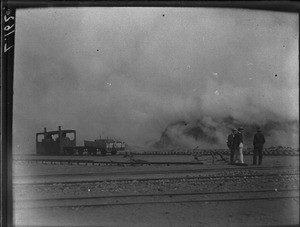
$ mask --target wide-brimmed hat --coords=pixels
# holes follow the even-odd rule
[[[233,128],[232,131],[237,131],[237,129],[235,128]]]
[[[239,131],[243,131],[245,129],[243,127],[239,127],[238,130]]]

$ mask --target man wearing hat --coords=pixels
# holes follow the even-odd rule
[[[253,153],[253,165],[256,165],[257,163],[257,153],[259,157],[259,163],[257,164],[261,165],[262,161],[263,146],[265,142],[265,138],[259,127],[257,130],[257,132],[254,136],[253,143],[254,148]]]
[[[245,130],[241,127],[239,127],[238,130],[239,131],[235,134],[234,139],[233,145],[236,153],[234,162],[237,163],[239,163],[244,164],[243,155],[243,138],[242,131]]]
[[[227,141],[227,145],[230,150],[230,161],[232,164],[234,160],[235,150],[233,144],[234,146],[234,137],[237,132],[237,130],[238,129],[234,128],[232,129],[232,133],[228,135]]]

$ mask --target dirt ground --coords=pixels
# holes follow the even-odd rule
[[[81,207],[76,206],[55,208],[21,209],[14,207],[14,218],[15,226],[280,226],[299,225],[299,198],[286,198],[282,199],[238,201],[204,201],[164,203],[152,203],[106,206]],[[257,182],[256,178],[243,180],[239,182],[208,182],[204,184],[192,181],[163,183],[145,186],[137,182],[130,185],[110,185],[106,183],[105,187],[99,184],[95,187],[88,185],[73,188],[68,185],[68,189],[62,185],[39,188],[14,187],[15,198],[38,197],[63,197],[75,193],[79,196],[124,193],[145,193],[146,188],[150,192],[198,192],[202,190],[218,191],[243,189],[254,190],[260,188],[274,188],[279,190],[288,187],[299,188],[299,179],[283,179],[279,178],[269,180],[265,182]],[[20,179],[26,175],[52,173],[82,173],[109,172],[127,170],[131,170],[136,172],[153,168],[149,166],[130,167],[104,166],[71,166],[28,164],[14,164],[14,175]],[[264,158],[264,166],[287,166],[299,168],[299,156],[270,156]],[[220,168],[221,173],[223,168],[228,168],[228,164],[222,163],[214,164],[208,163],[200,167],[203,168]],[[154,167],[156,170],[163,169],[175,170],[183,167],[173,166]],[[245,161],[251,163],[251,156],[245,156]],[[189,168],[199,168],[199,166]]]
[[[244,202],[198,203],[153,204],[119,206],[107,207],[65,208],[49,208],[34,210],[34,212],[26,211],[18,212],[16,222],[16,226],[87,226],[282,226],[295,225],[299,223],[299,204],[292,200],[278,200],[274,201],[252,201],[245,204]]]

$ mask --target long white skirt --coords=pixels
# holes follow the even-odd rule
[[[239,147],[236,151],[235,157],[234,161],[235,159],[235,163],[244,163],[243,156],[243,143],[240,143]]]

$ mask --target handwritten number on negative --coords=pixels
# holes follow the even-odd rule
[[[9,21],[10,20],[14,20],[14,18],[15,17],[11,16],[7,18],[7,15],[5,15],[4,18],[5,23]]]

